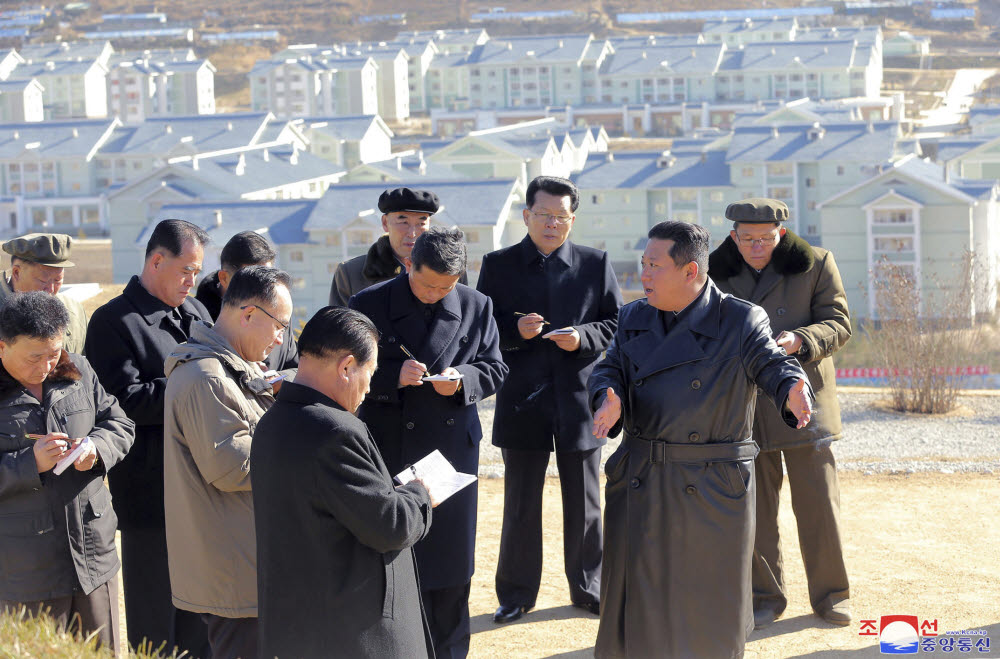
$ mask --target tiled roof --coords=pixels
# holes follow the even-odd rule
[[[0,124],[0,158],[7,159],[17,158],[22,155],[28,145],[37,144],[32,149],[42,157],[86,157],[113,124],[114,119],[96,119],[94,120],[53,120],[14,124]]]
[[[299,244],[308,243],[308,235],[302,228],[319,200],[245,201],[220,201],[168,204],[163,205],[159,214],[160,219],[174,217],[183,219],[204,228],[211,238],[213,244],[224,245],[234,234],[248,230],[262,232],[275,244]],[[157,222],[151,222],[136,240],[136,244],[145,244]]]
[[[591,40],[591,34],[575,34],[573,35],[543,35],[506,38],[502,40],[492,40],[473,49],[468,55],[469,64],[510,64],[534,60],[541,62],[576,62],[584,55]]]
[[[501,220],[500,213],[512,191],[514,180],[458,180],[436,181],[415,177],[392,185],[392,187],[404,186],[435,191],[441,201],[442,209],[433,219],[437,224],[467,226],[474,225],[495,226]],[[308,230],[336,230],[355,220],[361,212],[370,211],[378,218],[377,201],[380,195],[387,187],[385,183],[365,183],[361,184],[344,184],[331,186],[320,200],[304,228]]]
[[[719,44],[709,45],[624,47],[616,49],[615,53],[604,60],[601,67],[601,75],[645,75],[661,73],[699,73],[710,74],[715,72],[720,62],[725,47]]]
[[[729,168],[725,161],[725,151],[715,150],[702,152],[698,150],[671,151],[668,157],[659,151],[640,151],[615,153],[611,161],[606,154],[590,154],[583,170],[572,177],[577,186],[582,190],[623,188],[628,189],[723,187],[730,185]],[[668,166],[659,166],[663,158],[667,159]]]
[[[735,128],[726,157],[726,162],[805,161],[837,160],[865,163],[877,163],[891,160],[896,156],[895,147],[899,132],[899,123],[894,121],[882,121],[869,124],[856,122],[821,125],[822,136],[811,137],[810,133],[815,131],[813,124],[799,125],[784,125],[779,127],[761,126],[741,126]]]
[[[853,66],[860,66],[866,64],[866,58],[858,61],[857,54],[858,48],[853,40],[804,41],[765,43],[748,43],[741,49],[730,49],[726,51],[720,69],[739,71],[789,71],[797,68],[828,69],[843,69]]]
[[[255,136],[267,120],[267,113],[235,113],[227,114],[148,118],[140,125],[119,127],[101,150],[102,153],[166,154],[182,143],[188,144],[197,152],[202,152],[241,147],[253,144]]]

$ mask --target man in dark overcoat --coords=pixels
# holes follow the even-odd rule
[[[404,260],[410,256],[415,240],[431,226],[431,217],[439,210],[440,204],[437,196],[433,192],[403,187],[385,191],[379,196],[378,209],[382,214],[381,221],[383,229],[386,233],[375,242],[364,255],[357,256],[339,264],[332,279],[329,300],[330,305],[346,306],[353,295],[375,284],[395,278],[405,270]],[[464,271],[460,276],[459,282],[463,284],[468,282]]]
[[[850,624],[849,583],[843,555],[839,514],[839,484],[831,442],[843,436],[832,355],[847,343],[852,332],[845,290],[832,253],[810,244],[780,224],[789,217],[785,203],[774,199],[747,199],[727,206],[726,217],[735,223],[728,239],[709,256],[709,275],[721,290],[757,304],[766,311],[778,345],[797,358],[808,376],[818,402],[811,424],[801,431],[788,427],[770,402],[757,400],[752,436],[762,450],[755,463],[757,522],[752,574],[755,624],[759,629],[772,623],[787,606],[778,531],[778,501],[783,478],[782,455],[787,472],[811,604],[817,614],[834,625]]]
[[[253,466],[253,497],[257,544],[259,619],[259,659],[433,658],[433,649],[422,612],[412,545],[425,536],[432,523],[431,497],[419,479],[396,488],[367,427],[353,414],[363,400],[376,364],[378,333],[369,318],[343,307],[327,307],[316,313],[300,334],[300,365],[296,380],[283,386],[274,405],[264,414],[256,428],[250,455]]]
[[[395,474],[437,449],[459,471],[476,475],[482,431],[476,404],[497,391],[508,371],[501,357],[491,301],[485,295],[458,283],[459,274],[465,269],[467,256],[461,231],[432,229],[419,237],[407,262],[407,273],[359,293],[351,299],[350,305],[371,318],[380,332],[378,368],[359,415],[368,425],[390,472]],[[474,565],[477,488],[471,485],[435,509],[434,529],[415,548],[424,605],[437,657],[464,657],[468,653],[470,629],[468,602]],[[425,374],[461,377],[447,382],[423,382]]]
[[[203,305],[188,295],[200,271],[208,235],[199,227],[181,220],[164,220],[155,227],[148,242],[142,274],[132,277],[122,294],[95,310],[87,330],[86,353],[103,387],[114,396],[136,427],[135,442],[125,459],[109,471],[108,479],[121,532],[123,575],[128,641],[134,648],[146,638],[154,649],[165,643],[204,659],[210,655],[205,624],[197,613],[174,609],[170,589],[165,532],[163,454],[165,376],[163,364],[175,347],[189,338],[194,321],[212,321]]]
[[[599,614],[602,549],[599,477],[601,448],[607,441],[592,436],[592,418],[586,388],[587,378],[614,334],[622,298],[607,252],[573,244],[568,239],[580,199],[575,185],[566,179],[541,175],[528,184],[523,218],[529,234],[519,243],[484,256],[477,289],[491,298],[502,350],[510,372],[498,394],[492,442],[502,449],[505,466],[503,524],[495,587],[500,605],[494,615],[494,622],[511,622],[534,606],[542,574],[542,492],[550,453],[555,451],[562,496],[565,569],[572,605]],[[545,336],[557,327],[572,330],[567,334]]]
[[[747,635],[753,628],[750,569],[754,532],[754,490],[752,462],[758,451],[750,435],[757,388],[782,410],[786,424],[803,427],[810,419],[812,393],[801,366],[774,343],[764,310],[720,292],[707,276],[709,233],[703,227],[682,222],[664,222],[652,227],[642,259],[641,281],[647,298],[622,307],[615,337],[604,360],[595,367],[589,382],[596,436],[616,435],[624,428],[625,438],[607,462],[605,537],[601,617],[595,652],[596,657],[708,657],[722,659],[742,657]]]

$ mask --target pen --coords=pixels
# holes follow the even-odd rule
[[[412,360],[415,361],[419,361],[415,357],[405,346],[400,343],[400,347],[404,354]],[[425,369],[424,374],[425,377],[430,377],[430,375]]]
[[[530,314],[528,314],[521,312],[514,312],[515,317],[516,316],[526,316]],[[542,321],[542,324],[552,324],[548,321]]]

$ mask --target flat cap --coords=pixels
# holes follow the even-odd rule
[[[787,221],[789,215],[788,206],[780,200],[767,198],[749,198],[728,205],[725,214],[726,219],[736,222],[753,223],[771,223]]]
[[[384,214],[396,212],[413,212],[433,214],[439,210],[439,199],[433,192],[418,190],[403,187],[385,191],[379,196],[378,209]]]
[[[61,234],[32,233],[4,242],[1,248],[13,257],[32,262],[52,267],[71,267],[76,265],[69,260],[72,246],[72,239],[69,235]]]

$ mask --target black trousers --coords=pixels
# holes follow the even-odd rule
[[[460,586],[441,589],[421,590],[422,603],[430,631],[436,659],[463,659],[468,655],[470,639],[469,597],[471,590],[471,582]]]
[[[192,659],[211,659],[206,626],[199,614],[177,609],[172,605],[165,533],[164,528],[129,529],[121,531],[122,569],[128,642],[134,648],[145,642],[155,650],[165,643],[165,654],[169,654],[174,647],[188,652]]]
[[[258,617],[229,618],[211,614],[200,614],[207,627],[209,641],[212,651],[213,659],[257,659],[258,635]]]
[[[118,577],[116,573],[110,580],[98,587],[88,595],[78,592],[72,595],[37,601],[23,602],[0,600],[0,611],[16,614],[24,607],[29,616],[36,617],[43,612],[55,621],[60,629],[85,637],[95,632],[99,647],[109,648],[116,656],[125,648],[121,645],[118,598]]]
[[[550,452],[504,449],[505,477],[503,524],[496,580],[496,591],[500,604],[512,606],[534,606],[541,580],[542,566],[542,494]],[[588,451],[556,453],[563,507],[564,556],[565,568],[572,604],[583,604],[600,601],[600,584],[603,549],[599,478],[601,449],[597,448]]]
[[[770,608],[780,615],[787,605],[778,524],[779,495],[783,480],[782,455],[787,469],[792,503],[806,575],[811,606],[819,613],[850,597],[849,582],[842,550],[842,537],[839,517],[840,499],[836,463],[829,445],[810,445],[790,449],[761,452],[755,461],[757,522],[752,567],[754,608]]]

